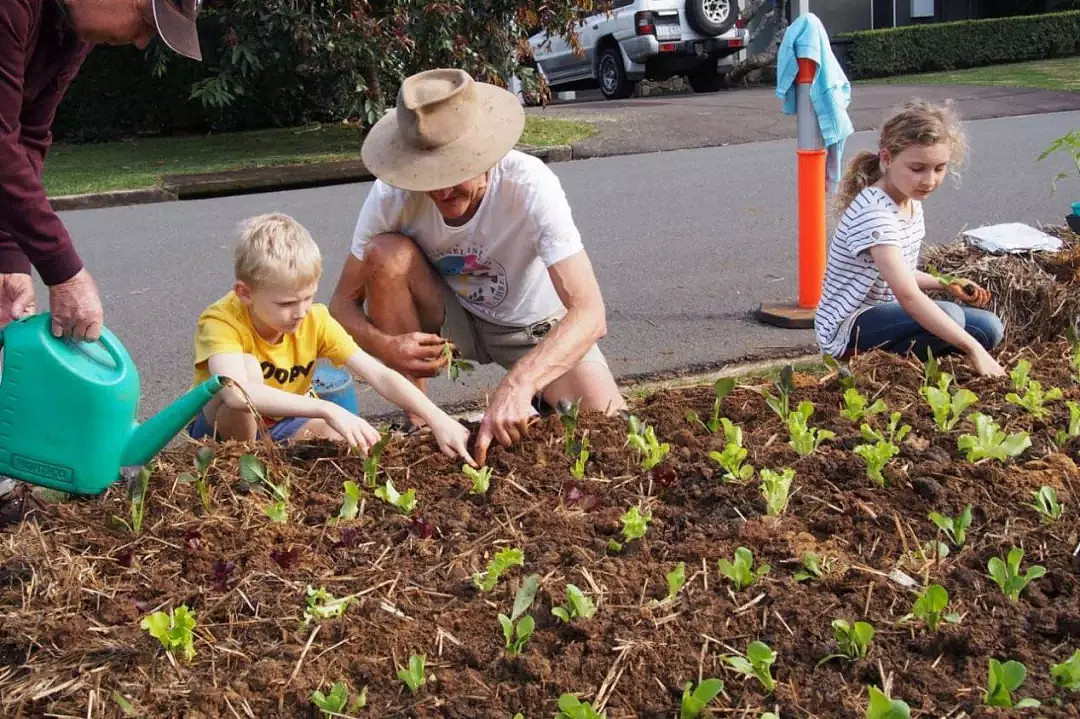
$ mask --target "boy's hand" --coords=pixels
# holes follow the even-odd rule
[[[990,303],[991,295],[989,291],[981,287],[976,283],[967,279],[959,279],[954,282],[944,285],[945,290],[954,298],[965,303],[978,308],[984,308]]]
[[[423,378],[436,376],[445,365],[444,348],[447,340],[437,335],[421,332],[413,332],[405,334],[389,336],[381,352],[384,363],[393,369],[410,377]]]
[[[449,457],[454,458],[459,457],[472,467],[477,467],[476,463],[471,456],[468,449],[469,430],[462,425],[444,413],[443,417],[428,423],[442,452]]]
[[[361,454],[366,457],[369,449],[380,440],[380,435],[368,422],[338,405],[328,402],[323,419],[352,447],[358,448]]]

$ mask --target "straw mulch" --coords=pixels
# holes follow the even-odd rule
[[[1063,240],[1063,248],[1059,253],[1036,252],[1012,255],[995,255],[984,252],[962,241],[926,249],[923,254],[924,265],[933,265],[942,272],[959,275],[971,279],[992,292],[993,300],[990,309],[1000,316],[1006,329],[1005,344],[1006,348],[1019,348],[1041,341],[1049,341],[1061,336],[1080,314],[1080,236],[1063,227],[1050,227],[1043,230]]]

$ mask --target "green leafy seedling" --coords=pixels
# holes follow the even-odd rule
[[[686,580],[685,567],[685,562],[679,562],[673,570],[665,574],[668,591],[667,590],[666,601],[673,601],[685,584]]]
[[[475,371],[475,366],[472,362],[455,356],[454,351],[450,343],[444,343],[443,356],[447,366],[447,375],[450,380],[456,382],[462,374],[470,374]]]
[[[771,568],[768,564],[761,565],[755,570],[753,566],[753,556],[751,550],[745,547],[738,547],[734,553],[734,562],[722,558],[718,560],[718,570],[731,581],[736,591],[740,591],[752,585],[755,581],[769,572]]]
[[[944,287],[950,285],[960,282],[962,278],[957,275],[949,273],[945,273],[938,271],[934,265],[927,265],[927,273],[936,279],[938,279],[940,284]]]
[[[337,598],[323,587],[316,589],[309,584],[306,589],[306,605],[303,615],[303,625],[308,625],[313,621],[319,621],[339,617],[344,614],[349,604],[354,601],[357,595],[353,595]]]
[[[889,420],[884,431],[880,431],[865,423],[860,426],[860,433],[863,439],[868,442],[879,442],[883,441],[898,445],[902,442],[911,431],[911,426],[907,424],[900,424],[902,417],[901,412],[891,412]]]
[[[840,651],[826,656],[818,662],[818,666],[833,659],[847,659],[852,661],[863,658],[867,655],[875,631],[871,625],[865,622],[856,621],[853,625],[842,619],[832,621],[834,636]]]
[[[552,614],[568,624],[576,618],[587,619],[591,618],[596,613],[596,606],[579,588],[572,584],[568,584],[566,588],[567,604],[563,606],[557,606],[552,609]]]
[[[900,699],[893,699],[875,687],[869,686],[869,699],[865,719],[910,719],[910,707]]]
[[[472,579],[475,586],[486,593],[494,589],[500,577],[512,567],[524,567],[525,557],[523,550],[516,548],[506,548],[496,553],[489,562],[486,571],[474,574]]]
[[[1015,703],[1012,695],[1023,683],[1026,677],[1026,668],[1022,663],[1015,661],[1000,662],[993,658],[989,658],[987,686],[984,696],[984,705],[994,707],[1017,708],[1031,708],[1041,706],[1040,702],[1032,698],[1024,698]]]
[[[359,502],[360,494],[359,485],[352,480],[345,480],[343,484],[344,499],[338,517],[344,520],[353,520],[357,517],[359,510]]]
[[[702,421],[697,413],[692,410],[687,411],[686,418],[692,424],[700,424],[708,433],[716,433],[721,428],[721,415],[722,400],[735,388],[735,380],[731,378],[721,378],[714,381],[713,388],[715,397],[710,418],[706,421]]]
[[[776,396],[765,390],[760,391],[768,407],[786,424],[791,413],[790,402],[791,395],[794,391],[794,370],[791,365],[787,365],[781,369],[778,378],[774,383],[774,388],[778,391]]]
[[[608,547],[613,551],[621,551],[625,543],[641,538],[647,533],[648,524],[652,518],[652,514],[648,510],[643,515],[637,506],[633,506],[621,516],[623,543],[610,539]]]
[[[399,667],[396,674],[397,678],[407,686],[411,693],[415,694],[428,680],[425,669],[426,655],[422,654],[412,654],[409,659],[407,667]]]
[[[375,488],[375,496],[392,506],[400,512],[407,515],[411,513],[416,505],[415,489],[411,488],[403,494],[399,493],[394,486],[391,479],[387,478],[385,485]]]
[[[746,656],[724,656],[724,661],[737,673],[756,678],[770,695],[775,689],[775,680],[771,674],[771,667],[775,660],[777,655],[769,646],[759,641],[754,641],[749,644],[746,651]]]
[[[789,444],[800,457],[810,456],[823,442],[835,437],[835,433],[829,430],[817,428],[811,428],[808,423],[814,411],[814,407],[811,401],[804,401],[799,403],[796,411],[789,413],[787,423],[790,435]]]
[[[187,661],[191,661],[196,653],[193,645],[196,622],[195,614],[185,605],[180,605],[170,612],[158,611],[144,617],[140,623],[140,627],[158,640],[167,651],[174,654],[181,651],[183,658]]]
[[[249,485],[261,486],[270,492],[272,503],[263,508],[264,514],[274,523],[285,523],[288,519],[288,504],[290,491],[288,479],[278,485],[270,480],[268,470],[264,462],[251,454],[244,454],[239,459],[239,472],[242,480]]]
[[[576,452],[572,453],[574,460],[571,470],[571,476],[577,479],[582,479],[585,475],[587,463],[590,456],[589,447],[590,445],[587,432],[582,437],[580,442],[574,442],[575,446]]]
[[[1012,385],[1017,392],[1022,391],[1029,385],[1032,366],[1030,362],[1026,359],[1020,359],[1009,374]]]
[[[769,469],[761,469],[760,474],[760,491],[766,501],[767,515],[772,516],[778,516],[784,512],[787,506],[790,495],[790,488],[795,476],[795,470],[787,468],[779,473]]]
[[[120,517],[113,515],[114,519],[125,526],[133,534],[139,534],[144,520],[146,503],[151,472],[148,467],[142,467],[137,474],[129,479],[127,487],[128,491],[130,520],[129,522]]]
[[[1070,415],[1068,429],[1066,430],[1058,430],[1055,436],[1055,442],[1059,447],[1065,445],[1068,440],[1080,437],[1080,403],[1068,399],[1065,403]]]
[[[940,585],[934,584],[928,586],[919,596],[913,604],[911,616],[923,622],[930,631],[937,631],[941,621],[943,620],[949,623],[959,623],[960,619],[959,615],[953,613],[943,614],[949,602],[948,592]]]
[[[194,483],[201,504],[205,512],[209,514],[211,502],[207,477],[209,470],[214,460],[214,452],[212,448],[202,445],[196,452],[194,459],[195,474],[185,473],[178,476],[178,481]]]
[[[1064,505],[1059,503],[1056,492],[1053,487],[1047,486],[1043,486],[1033,494],[1034,501],[1029,505],[1039,513],[1044,523],[1048,523],[1059,520],[1063,514]]]
[[[1006,401],[1024,408],[1035,418],[1043,421],[1049,414],[1049,409],[1045,407],[1046,403],[1062,400],[1063,396],[1062,389],[1054,388],[1044,392],[1042,384],[1036,380],[1030,379],[1031,363],[1025,359],[1021,359],[1010,373],[1013,386],[1016,392],[1006,394]],[[1017,394],[1023,391],[1023,395]]]
[[[1076,650],[1068,660],[1051,666],[1050,673],[1052,681],[1056,687],[1067,690],[1071,692],[1080,692],[1080,650]]]
[[[329,693],[325,694],[319,690],[314,690],[310,696],[310,701],[327,716],[343,715],[347,712],[353,715],[366,706],[367,696],[367,687],[364,687],[350,704],[349,699],[349,690],[347,684],[342,681],[337,681],[333,685]]]
[[[949,517],[936,512],[929,512],[929,518],[948,538],[956,548],[960,548],[966,542],[966,532],[972,522],[972,505],[968,504],[960,515],[956,517]]]
[[[958,389],[955,393],[950,393],[948,389],[953,377],[946,372],[940,372],[937,386],[924,386],[920,392],[931,408],[937,430],[944,432],[951,431],[963,416],[963,412],[978,401],[977,395],[965,388]]]
[[[921,387],[938,387],[942,373],[940,369],[940,366],[931,349],[927,347],[927,358],[923,366],[923,378]]]
[[[485,495],[488,491],[490,487],[490,481],[493,471],[493,467],[487,466],[477,469],[466,464],[462,466],[462,472],[473,482],[469,494]]]
[[[989,575],[1007,597],[1014,602],[1018,601],[1020,594],[1029,583],[1045,575],[1046,571],[1044,567],[1037,565],[1030,566],[1022,576],[1019,571],[1024,552],[1020,547],[1013,547],[1004,561],[999,557],[991,557],[987,564]]]
[[[969,418],[976,427],[976,435],[963,434],[958,439],[958,449],[966,454],[966,459],[970,462],[976,462],[982,459],[991,458],[1003,462],[1018,456],[1031,446],[1030,436],[1027,431],[1006,435],[990,417],[981,413],[973,413]]]
[[[726,418],[721,418],[721,424],[724,430],[726,443],[723,452],[711,451],[708,456],[724,470],[723,481],[732,483],[743,484],[750,480],[754,473],[754,467],[743,464],[749,452],[742,445],[743,437],[741,428]]]
[[[853,422],[859,422],[868,417],[885,412],[887,407],[883,400],[878,399],[868,406],[866,397],[853,387],[845,390],[843,397],[844,405],[840,415]]]
[[[802,558],[802,569],[795,572],[792,578],[797,582],[820,579],[830,572],[834,561],[830,558],[821,556],[813,552],[805,552]]]
[[[670,451],[670,443],[660,443],[657,438],[653,427],[648,425],[642,425],[636,417],[631,416],[630,429],[628,436],[628,443],[638,451],[641,469],[648,471],[658,465]]]
[[[560,713],[555,715],[555,719],[606,719],[606,712],[598,712],[588,703],[582,702],[571,694],[564,694],[559,697],[557,704]]]
[[[572,456],[576,453],[573,450],[575,442],[575,435],[580,413],[580,399],[572,403],[567,400],[563,399],[557,403],[556,409],[563,429],[564,437],[564,449],[567,454]]]
[[[511,615],[499,614],[498,619],[502,629],[508,654],[514,656],[519,655],[535,630],[535,620],[529,615],[522,616],[532,606],[538,587],[539,576],[534,574],[527,577],[515,596],[515,601]]]
[[[823,356],[823,362],[830,371],[836,375],[837,380],[845,391],[855,387],[855,376],[852,372],[847,364],[840,361],[831,355],[827,354]]]
[[[723,689],[724,684],[722,680],[715,678],[711,678],[701,681],[691,692],[692,682],[685,683],[681,701],[679,719],[696,719],[701,716],[707,705],[717,697]]]
[[[391,437],[390,433],[383,433],[378,442],[369,449],[367,455],[363,461],[363,466],[365,485],[369,488],[375,488],[377,485],[378,469],[382,453],[389,442]]]
[[[872,444],[859,444],[852,450],[866,461],[866,469],[868,478],[880,487],[886,487],[888,483],[883,472],[889,461],[899,453],[899,446],[885,440],[879,440]]]

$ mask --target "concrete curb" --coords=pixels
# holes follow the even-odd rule
[[[360,160],[338,161],[238,169],[223,172],[164,176],[161,187],[142,189],[60,196],[49,199],[50,204],[56,212],[115,207],[129,205],[240,195],[260,192],[279,191],[370,181],[375,179]],[[549,163],[569,161],[575,156],[571,145],[519,146],[519,150]]]

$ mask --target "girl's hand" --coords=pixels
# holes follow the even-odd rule
[[[989,304],[991,297],[990,292],[969,279],[959,279],[954,282],[944,285],[944,288],[953,298],[978,308],[984,308]]]
[[[441,451],[449,457],[454,458],[459,457],[472,467],[477,467],[476,463],[471,456],[468,450],[469,431],[462,425],[444,413],[443,416],[428,422]]]
[[[968,357],[969,358],[976,372],[983,376],[996,377],[1002,377],[1006,376],[1006,372],[994,358],[984,349],[980,346],[978,350]]]

